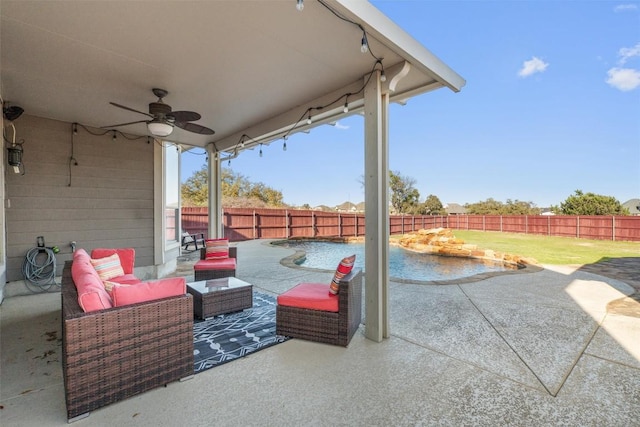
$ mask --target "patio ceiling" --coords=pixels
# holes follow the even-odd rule
[[[296,124],[308,108],[327,106],[321,110],[312,110],[313,126],[343,117],[344,97],[331,105],[327,104],[345,94],[358,92],[376,62],[372,54],[359,52],[363,32],[358,26],[339,18],[331,10],[365,28],[371,52],[382,59],[393,102],[445,86],[457,92],[465,84],[464,80],[369,3],[358,0],[324,0],[326,7],[318,1],[306,0],[303,12],[296,11],[295,1],[157,1],[153,2],[89,1],[20,1],[2,0],[1,5],[1,90],[3,99],[23,108],[27,114],[97,127],[146,119],[143,115],[113,107],[110,101],[146,112],[149,103],[157,100],[150,89],[156,87],[168,90],[170,94],[163,100],[177,110],[195,110],[203,116],[197,123],[215,130],[215,135],[199,135],[176,128],[168,140],[202,148],[212,141],[219,151],[231,151],[244,133],[263,143],[280,138]],[[148,135],[145,123],[116,128],[134,135]],[[350,115],[363,107],[362,92],[349,97]],[[406,74],[400,81],[392,79],[397,73]],[[304,119],[299,130],[308,126]]]

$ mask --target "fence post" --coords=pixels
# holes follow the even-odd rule
[[[355,237],[358,237],[358,213],[354,214],[355,222],[355,229],[354,233]]]
[[[615,220],[615,216],[612,216],[612,240],[615,241],[616,239],[616,230],[615,225],[616,227]]]
[[[580,238],[580,216],[576,216],[576,237],[579,238]]]
[[[311,211],[311,224],[312,232],[311,234],[315,239],[316,235],[316,230],[315,215],[313,211]]]
[[[289,229],[289,216],[288,211],[289,210],[285,209],[285,231],[285,238],[288,239],[289,237],[290,230]]]
[[[252,232],[253,236],[253,239],[257,239],[257,223],[256,212],[257,211],[253,210],[253,228]]]
[[[547,219],[547,231],[548,229],[547,233],[550,237],[551,234],[550,229],[550,222],[551,218],[548,214]]]
[[[485,215],[482,216],[482,221],[483,231],[486,231],[486,226]]]
[[[528,215],[525,215],[525,234],[528,234]]]
[[[338,213],[338,237],[342,237],[342,220],[341,215],[342,214]]]

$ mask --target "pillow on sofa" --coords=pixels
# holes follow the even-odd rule
[[[182,277],[168,278],[145,282],[132,285],[127,285],[113,284],[111,293],[113,301],[113,305],[116,307],[154,300],[174,296],[184,295],[186,292],[186,282],[183,276]]]
[[[116,252],[120,258],[120,262],[125,274],[134,274],[135,254],[135,248],[94,248],[91,252],[91,258],[96,259],[104,258],[112,255]]]
[[[229,258],[229,240],[226,238],[221,238],[217,239],[205,239],[205,249],[206,247],[205,258],[207,260]]]
[[[102,281],[106,281],[111,279],[117,277],[124,275],[124,271],[121,265],[119,254],[115,253],[112,255],[104,258],[94,259],[90,259],[91,263],[97,272],[99,276]]]
[[[339,283],[342,278],[347,275],[352,271],[356,257],[355,253],[354,255],[347,257],[343,258],[340,262],[337,268],[329,288],[330,293],[337,295],[339,291]]]

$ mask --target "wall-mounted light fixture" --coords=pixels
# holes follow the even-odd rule
[[[16,144],[7,148],[8,152],[8,164],[13,167],[14,173],[20,173],[20,167],[22,164],[22,159],[23,149],[21,144]]]
[[[15,173],[21,173],[23,150],[22,144],[25,142],[16,143],[16,131],[13,122],[21,116],[25,109],[15,105],[11,106],[3,104],[3,112],[4,118],[10,123],[6,126],[12,128],[12,136],[11,140],[6,140],[12,144],[7,149],[8,153],[7,158],[8,163],[13,169]],[[22,173],[24,176],[24,169],[22,169]]]

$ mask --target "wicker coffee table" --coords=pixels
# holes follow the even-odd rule
[[[194,313],[196,317],[202,319],[218,315],[242,310],[253,306],[252,291],[252,285],[234,277],[224,277],[226,278],[213,279],[187,283],[187,292],[193,295],[193,299]]]

